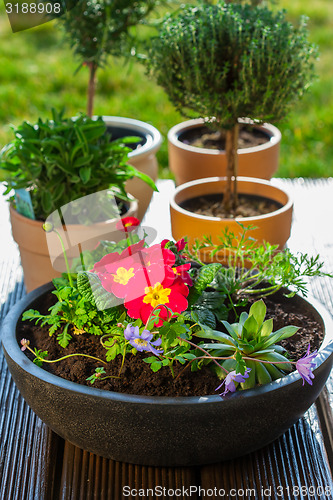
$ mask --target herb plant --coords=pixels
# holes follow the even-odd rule
[[[93,109],[96,81],[96,71],[106,65],[108,55],[116,58],[123,56],[130,56],[136,38],[132,28],[147,22],[147,18],[151,12],[159,6],[161,2],[157,0],[140,1],[134,0],[117,0],[113,1],[107,0],[78,0],[73,7],[68,9],[58,22],[63,26],[68,41],[80,63],[80,67],[85,66],[89,67],[89,79],[87,97],[87,114],[91,117],[93,113]]]
[[[121,230],[126,233],[124,240],[109,248],[109,252],[100,259],[99,248],[89,254],[89,263],[95,255],[99,255],[90,271],[80,270],[74,274],[68,269],[67,276],[54,280],[55,294],[58,300],[49,310],[49,314],[42,314],[32,309],[23,313],[23,320],[32,320],[43,325],[49,325],[49,335],[57,335],[58,344],[65,349],[74,335],[98,335],[105,350],[105,359],[98,359],[102,364],[86,380],[91,383],[108,378],[121,378],[125,357],[139,353],[148,353],[143,360],[155,373],[167,366],[175,378],[175,365],[185,365],[176,377],[189,367],[194,372],[208,365],[214,370],[221,382],[217,390],[224,386],[223,396],[239,388],[244,389],[267,383],[283,376],[295,365],[303,380],[312,384],[315,352],[310,354],[310,349],[304,357],[296,361],[287,358],[285,349],[277,343],[293,335],[299,328],[289,325],[273,332],[273,318],[265,319],[266,307],[262,299],[252,304],[250,311],[237,314],[237,303],[230,303],[235,297],[226,285],[222,291],[218,282],[223,273],[223,266],[219,263],[207,264],[195,269],[187,258],[188,252],[184,239],[177,242],[165,240],[150,247],[134,233],[140,221],[133,218],[126,218],[121,221]],[[50,360],[46,351],[41,352],[31,347],[28,339],[21,339],[22,349],[29,349],[34,355],[36,364],[59,362],[66,357],[78,355],[95,358],[85,353],[67,354],[56,360]],[[108,374],[107,367],[119,356],[121,361],[118,373]],[[233,309],[236,320],[232,325],[227,321],[229,309]],[[321,275],[321,266],[312,269],[312,274]],[[248,286],[251,291],[251,281],[248,276]],[[47,231],[53,229],[45,225]]]
[[[134,177],[139,177],[155,189],[155,185],[149,177],[137,170],[127,162],[128,154],[131,150],[122,143],[136,141],[136,138],[126,138],[111,142],[104,123],[102,119],[93,120],[82,114],[75,119],[63,117],[63,112],[59,113],[53,110],[52,119],[40,120],[34,125],[27,122],[13,129],[15,139],[8,144],[3,150],[0,157],[0,167],[1,177],[5,182],[7,188],[4,194],[10,193],[12,189],[18,189],[23,188],[29,190],[36,219],[45,220],[51,212],[78,198],[109,188],[114,195],[124,200],[129,200],[125,190],[126,181]]]
[[[208,255],[223,263],[215,277],[214,286],[217,292],[226,294],[229,304],[238,306],[252,297],[262,298],[274,294],[284,287],[289,289],[288,295],[292,297],[296,293],[302,293],[305,297],[307,293],[307,280],[312,277],[319,276],[332,276],[323,271],[323,263],[319,259],[319,255],[313,256],[301,253],[293,254],[288,247],[278,252],[278,245],[272,245],[266,242],[260,245],[250,236],[252,227],[245,227],[240,222],[238,235],[226,228],[219,238],[221,244],[214,244],[210,236],[203,236],[202,240],[196,240],[187,256],[198,263],[202,264],[201,258]]]
[[[285,11],[274,13],[265,7],[219,1],[213,4],[202,3],[197,6],[187,6],[175,15],[169,15],[165,18],[158,36],[152,40],[148,56],[148,71],[163,88],[178,111],[185,117],[206,117],[221,132],[226,131],[227,182],[223,200],[225,209],[229,212],[237,206],[237,157],[239,117],[247,117],[257,122],[281,120],[285,117],[294,103],[309,86],[313,73],[315,49],[307,38],[306,20],[302,18],[297,28],[287,21]]]

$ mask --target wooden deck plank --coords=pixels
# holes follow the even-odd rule
[[[153,499],[160,498],[160,492],[171,490],[180,490],[196,485],[196,469],[188,467],[181,468],[149,467],[117,462],[99,457],[91,453],[85,452],[66,441],[64,454],[60,496],[61,500],[83,499],[88,500],[115,500],[126,498],[132,500],[139,497],[139,490],[145,491],[145,496]],[[186,495],[179,495],[178,498],[186,498]],[[193,500],[199,497],[192,495]]]
[[[241,500],[249,498],[268,498],[276,500],[282,499],[306,498],[315,500],[325,498],[325,493],[330,493],[326,498],[333,498],[333,484],[330,470],[327,463],[323,444],[319,428],[315,424],[316,432],[312,429],[317,417],[315,407],[312,407],[305,418],[299,420],[292,428],[271,444],[253,453],[232,461],[201,467],[201,476],[202,498],[206,500],[212,496],[211,492],[215,490],[217,494],[216,498]]]

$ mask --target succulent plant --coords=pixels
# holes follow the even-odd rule
[[[241,385],[243,389],[251,388],[258,384],[263,385],[284,376],[286,372],[291,371],[292,367],[284,355],[285,349],[277,343],[297,333],[298,327],[290,325],[273,332],[273,319],[265,319],[266,313],[266,306],[262,299],[253,303],[248,313],[242,312],[238,322],[231,324],[226,321],[222,321],[227,333],[214,330],[197,333],[199,337],[213,340],[214,342],[200,345],[200,347],[209,351],[215,358],[222,357],[229,358],[220,362],[221,366],[229,372],[234,371],[244,374],[246,369],[250,369],[248,378]],[[221,370],[220,376],[226,375]]]

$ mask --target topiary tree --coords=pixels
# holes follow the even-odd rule
[[[163,22],[158,36],[152,40],[148,58],[148,70],[164,89],[179,112],[186,117],[208,117],[218,129],[226,129],[227,183],[223,199],[225,209],[229,212],[237,206],[237,164],[238,118],[247,117],[259,122],[280,120],[285,117],[293,104],[308,87],[313,73],[315,49],[307,39],[306,20],[302,18],[297,28],[287,21],[285,11],[274,13],[267,8],[245,4],[226,3],[219,1],[215,4],[203,3],[195,7],[189,5],[176,15],[168,15]]]
[[[149,14],[163,2],[156,0],[78,0],[72,8],[68,4],[68,9],[58,22],[62,24],[69,42],[80,62],[79,70],[83,65],[89,67],[89,79],[87,95],[87,114],[91,117],[93,113],[97,68],[105,66],[108,56],[119,57],[130,53],[134,41],[132,28],[145,22]]]

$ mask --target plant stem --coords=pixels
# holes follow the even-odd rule
[[[50,360],[44,359],[40,357],[27,345],[26,348],[38,359],[43,362],[48,363],[55,363],[71,357],[78,356],[87,357],[91,359],[93,359],[106,365],[108,364],[104,361],[100,359],[93,356],[81,353],[71,354],[64,356],[55,360]]]
[[[260,358],[248,357],[243,357],[243,360],[247,360],[259,362],[265,364],[270,364],[274,365],[279,364],[293,364],[297,365],[295,361],[292,361],[286,358],[286,361],[273,361],[261,360]]]
[[[207,355],[203,356],[200,356],[190,360],[185,366],[179,373],[174,381],[175,383],[185,371],[187,368],[191,366],[192,362],[196,361],[197,360],[208,359],[212,359],[211,355]],[[213,359],[217,359],[222,360],[232,359],[232,356],[228,356],[230,357],[223,357],[213,358]],[[227,370],[222,367],[220,368],[222,368],[227,372],[225,373],[229,373]]]
[[[118,376],[120,378],[121,373],[123,368],[126,354],[126,346],[125,344],[124,351],[122,357],[122,361]]]
[[[231,209],[235,209],[238,204],[237,182],[238,160],[238,156],[237,152],[238,146],[239,126],[237,122],[232,128],[226,131],[226,145],[225,149],[227,162],[227,169],[226,174],[227,178],[227,182],[223,200],[223,206],[227,213],[230,213]]]
[[[93,109],[95,93],[96,81],[96,75],[97,67],[96,63],[92,62],[88,62],[87,65],[89,69],[89,76],[87,100],[87,115],[91,118],[93,114]]]
[[[220,368],[226,372],[227,374],[229,373],[228,370],[227,370],[219,364],[213,356],[211,356],[209,352],[192,342],[186,339],[180,338],[182,337],[177,337],[178,340],[187,342],[189,344],[195,348],[202,351],[207,356]]]
[[[59,239],[62,249],[64,257],[67,273],[69,282],[71,287],[73,288],[73,283],[70,270],[69,264],[66,251],[64,245],[62,238],[60,234],[57,230],[54,229],[54,231],[57,235]]]

